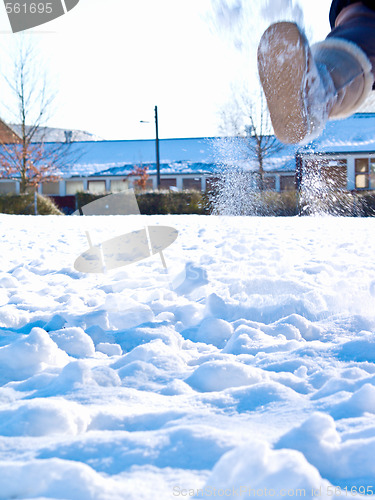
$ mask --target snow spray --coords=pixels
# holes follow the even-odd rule
[[[346,189],[346,163],[344,163],[345,167],[344,181],[341,188],[338,184],[338,178],[330,176],[332,169],[338,170],[339,165],[335,159],[329,160],[316,152],[313,144],[304,148],[304,155],[311,154],[311,159],[305,159],[303,165],[301,178],[302,180],[299,193],[299,199],[300,215],[319,216],[329,215],[336,216],[343,216],[349,214],[353,216],[363,216],[366,208],[365,203],[356,197]]]
[[[214,214],[231,215],[273,215],[266,207],[265,198],[260,191],[264,188],[264,180],[257,156],[246,144],[257,134],[272,134],[272,129],[264,130],[264,124],[269,118],[265,116],[260,99],[260,87],[256,64],[257,58],[257,48],[262,34],[269,24],[278,20],[290,20],[304,26],[303,12],[298,2],[291,0],[264,0],[260,2],[240,0],[212,0],[212,10],[211,23],[218,35],[229,43],[235,51],[241,55],[242,74],[238,77],[242,81],[234,92],[226,107],[227,111],[222,113],[224,123],[221,124],[221,131],[224,136],[233,135],[234,137],[221,138],[213,141],[216,170],[215,174],[217,179],[215,187],[210,196],[211,207]],[[250,102],[256,110],[251,117],[246,112],[246,107],[239,111],[237,104],[238,100]],[[267,169],[267,160],[261,167]]]
[[[246,145],[246,138],[230,137],[228,138],[221,138],[212,140],[212,146],[214,151],[216,167],[215,175],[216,179],[215,185],[209,195],[213,214],[227,216],[234,215],[238,216],[247,215],[262,215],[262,208],[257,187],[259,180],[251,159],[247,158]]]
[[[264,19],[268,21],[269,24],[282,20],[294,21],[296,23],[302,28],[304,28],[304,20],[303,11],[301,7],[298,2],[293,2],[293,0],[266,0],[261,3],[261,14]]]

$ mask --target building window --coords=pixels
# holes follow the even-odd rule
[[[16,193],[16,182],[10,181],[6,181],[4,182],[0,182],[0,194]]]
[[[59,182],[46,182],[42,183],[42,194],[47,195],[59,195]]]
[[[356,189],[369,189],[369,158],[356,158],[355,161],[355,185]]]
[[[165,179],[160,179],[160,188],[163,189],[168,189],[171,187],[176,187],[176,179],[174,178],[163,178]]]
[[[201,179],[199,178],[184,178],[182,182],[182,185],[183,189],[194,190],[201,191]]]
[[[66,195],[74,195],[78,192],[82,192],[84,189],[84,185],[82,180],[75,180],[73,181],[66,181]]]
[[[355,185],[356,189],[375,189],[375,158],[356,158],[355,161]]]
[[[110,188],[112,193],[116,193],[128,190],[129,184],[127,179],[114,179],[116,180],[111,180],[110,184]]]
[[[276,180],[275,176],[265,176],[264,179],[264,186],[265,190],[275,190],[276,188]]]
[[[295,190],[296,188],[295,180],[295,176],[293,175],[284,175],[280,176],[280,190],[283,191],[288,191]]]
[[[90,180],[92,181],[88,181],[88,190],[90,193],[97,194],[104,194],[106,191],[106,184],[104,180]]]

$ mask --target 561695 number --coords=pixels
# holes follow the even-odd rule
[[[46,13],[48,14],[52,13],[52,2],[44,3],[30,3],[26,2],[22,3],[11,3],[9,2],[5,4],[6,10],[9,15],[11,13],[16,14],[20,13],[27,14],[37,14],[35,13],[42,14]]]

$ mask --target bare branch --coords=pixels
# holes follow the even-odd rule
[[[269,159],[282,149],[282,145],[272,133],[271,123],[265,99],[263,94],[260,89],[255,98],[251,98],[249,91],[247,89],[243,89],[234,93],[231,103],[226,105],[225,110],[221,115],[221,130],[226,131],[228,135],[236,136],[243,143],[244,157],[253,172],[257,175],[259,180],[258,186],[261,191],[265,188],[264,175],[264,169]],[[237,126],[234,135],[232,132],[234,122]]]
[[[22,37],[13,65],[13,74],[3,77],[14,98],[13,114],[16,118],[19,132],[11,143],[0,142],[0,162],[1,176],[9,178],[20,178],[20,192],[25,192],[28,187],[37,187],[42,181],[54,181],[59,179],[60,171],[67,163],[71,163],[73,159],[70,149],[71,144],[60,143],[55,144],[45,143],[45,130],[43,126],[51,114],[52,106],[55,95],[49,89],[47,76],[39,71],[42,65],[38,60],[34,47]]]

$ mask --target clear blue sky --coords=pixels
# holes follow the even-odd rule
[[[58,93],[55,113],[48,125],[86,130],[107,139],[154,138],[153,107],[158,104],[160,137],[191,137],[216,135],[218,131],[218,112],[229,96],[232,83],[239,80],[256,81],[255,51],[261,33],[273,19],[286,18],[285,4],[292,4],[294,0],[244,0],[247,6],[247,14],[240,24],[212,21],[212,7],[221,0],[80,0],[79,4],[70,12],[56,20],[27,32],[37,46]],[[303,11],[307,33],[316,42],[329,31],[328,16],[330,0],[301,0],[299,4]],[[0,4],[0,71],[5,74],[9,69],[5,61],[11,51],[18,36],[10,33],[10,27],[4,7]],[[272,5],[269,16],[260,15],[260,6]],[[236,36],[243,41],[243,46],[237,50],[231,42]],[[224,0],[230,6],[240,5],[242,0]],[[139,124],[140,120],[149,120],[150,124]]]

